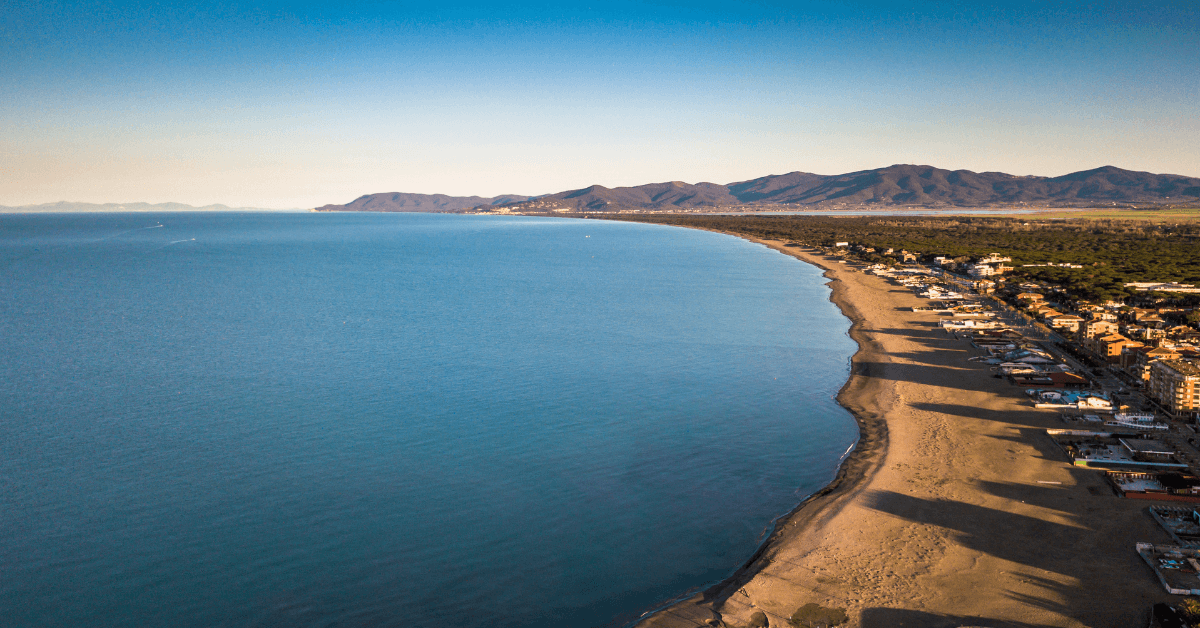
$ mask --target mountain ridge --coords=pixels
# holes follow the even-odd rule
[[[712,210],[729,207],[766,206],[792,206],[817,209],[845,206],[979,207],[1041,203],[1057,206],[1091,206],[1145,202],[1160,203],[1176,200],[1187,203],[1200,201],[1200,178],[1125,170],[1111,165],[1052,177],[943,169],[927,165],[897,164],[886,167],[834,175],[793,172],[726,184],[670,182],[611,188],[599,184],[540,196],[457,197],[393,193],[365,195],[346,205],[325,205],[316,211],[499,211],[516,212]]]
[[[314,209],[317,211],[354,211],[377,212],[449,212],[528,200],[534,197],[518,195],[501,195],[494,197],[481,197],[477,196],[457,197],[441,194],[424,194],[392,192],[364,195],[345,205],[328,204]]]

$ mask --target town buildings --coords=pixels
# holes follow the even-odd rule
[[[1150,378],[1150,367],[1153,362],[1165,359],[1171,360],[1180,358],[1181,354],[1171,348],[1147,346],[1143,345],[1139,346],[1128,345],[1122,350],[1121,366],[1130,376],[1146,385]]]
[[[1190,360],[1176,359],[1154,361],[1150,366],[1148,385],[1148,393],[1162,408],[1167,413],[1176,418],[1186,418],[1195,419],[1200,418],[1200,363]]]

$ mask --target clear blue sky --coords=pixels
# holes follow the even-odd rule
[[[540,194],[598,184],[614,186],[673,180],[725,183],[796,170],[832,174],[902,163],[1052,176],[1109,164],[1131,169],[1200,176],[1200,2],[833,2],[613,3],[566,7],[559,3],[409,3],[225,2],[209,6],[160,2],[16,2],[0,4],[0,206],[54,201],[219,203],[271,207],[304,207],[347,202],[365,193],[396,191],[461,195]]]

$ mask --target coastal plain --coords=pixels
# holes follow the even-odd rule
[[[859,343],[850,378],[837,398],[860,423],[860,441],[831,484],[779,520],[774,531],[755,556],[724,582],[641,619],[637,628],[669,628],[704,625],[738,627],[753,625],[757,611],[773,626],[790,626],[792,614],[806,604],[845,609],[850,627],[1122,627],[1145,625],[1151,604],[1176,599],[1163,590],[1133,548],[1136,541],[1167,542],[1166,536],[1145,512],[1145,504],[1116,498],[1099,471],[1071,466],[1044,431],[1061,425],[1056,413],[1034,410],[1021,391],[967,358],[979,353],[967,342],[937,328],[937,316],[911,310],[924,302],[906,289],[785,241],[753,240],[826,270],[834,301],[853,322],[850,334]]]

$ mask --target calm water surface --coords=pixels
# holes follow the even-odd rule
[[[828,481],[857,429],[831,398],[846,378],[854,346],[817,269],[742,240],[698,231],[611,222],[510,217],[344,214],[0,215],[0,606],[6,626],[618,626],[667,599],[726,576],[751,554],[773,518]]]

